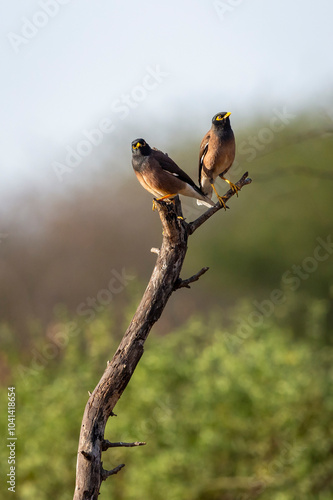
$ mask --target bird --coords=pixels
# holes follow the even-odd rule
[[[141,185],[155,197],[157,201],[172,198],[179,194],[200,200],[202,204],[208,207],[215,206],[211,199],[205,196],[201,190],[187,174],[166,154],[155,148],[151,148],[144,139],[140,138],[135,140],[131,143],[132,151],[132,165],[135,173]],[[153,201],[153,210],[156,204]]]
[[[239,188],[229,180],[224,177],[230,168],[235,158],[235,138],[230,123],[230,112],[219,112],[212,119],[211,129],[206,133],[201,142],[199,156],[199,185],[202,191],[207,197],[211,198],[214,191],[221,205],[226,209],[224,198],[218,194],[214,185],[216,178],[219,176],[229,184],[231,188],[237,195]],[[200,200],[196,202],[200,205]]]

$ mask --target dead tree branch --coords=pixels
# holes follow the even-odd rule
[[[124,466],[125,468],[125,464],[120,464],[120,465],[109,471],[105,470],[101,468],[101,480],[103,481],[105,480],[112,475],[114,475],[118,473]]]
[[[163,229],[163,240],[152,275],[136,312],[117,350],[112,359],[108,364],[99,382],[87,401],[81,427],[77,459],[76,476],[76,485],[73,500],[97,500],[102,481],[117,473],[125,464],[120,465],[110,471],[104,470],[102,466],[102,452],[111,447],[118,446],[134,447],[146,444],[141,442],[131,443],[111,443],[104,439],[105,426],[109,417],[114,415],[113,409],[126,387],[144,351],[144,344],[152,327],[160,317],[169,298],[174,290],[184,287],[197,280],[206,272],[206,267],[187,280],[180,280],[180,274],[187,250],[188,237],[209,218],[216,212],[222,208],[219,204],[207,210],[204,214],[194,221],[188,224],[183,218],[181,204],[177,196],[173,203],[161,201],[156,203]],[[236,184],[240,189],[251,182],[246,173]],[[225,196],[226,201],[235,193],[230,189]]]
[[[210,208],[203,214],[194,221],[188,225],[188,230],[189,234],[193,234],[195,230],[196,230],[213,215],[219,210],[223,209],[223,206],[217,203],[214,207]],[[240,189],[245,185],[249,184],[252,182],[250,178],[248,178],[248,171],[242,177],[235,185]],[[223,197],[226,203],[235,193],[231,188]]]
[[[147,444],[144,442],[134,442],[130,443],[122,442],[115,442],[113,443],[107,440],[103,440],[105,441],[102,444],[102,451],[106,451],[108,449],[114,447],[129,447],[142,446]]]
[[[185,280],[183,280],[179,278],[176,283],[174,288],[175,290],[181,288],[190,288],[190,286],[189,285],[194,282],[199,280],[199,278],[209,270],[209,267],[204,267],[197,273],[191,277]]]

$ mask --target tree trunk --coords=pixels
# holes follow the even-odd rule
[[[170,296],[174,290],[184,287],[197,280],[209,268],[204,268],[195,275],[184,281],[179,278],[187,249],[188,236],[217,211],[222,208],[219,204],[211,208],[195,221],[189,224],[183,219],[180,201],[177,195],[173,203],[160,201],[156,203],[162,224],[163,232],[163,241],[152,275],[136,312],[111,362],[109,362],[103,375],[87,402],[82,422],[78,451],[74,500],[97,500],[100,490],[101,482],[111,475],[116,474],[125,465],[121,465],[110,471],[103,470],[101,458],[102,452],[113,446],[138,446],[146,443],[111,443],[104,439],[105,426],[109,417],[113,415],[113,409],[127,385],[144,351],[144,343],[154,323],[159,319]],[[236,185],[240,188],[251,182],[246,173]],[[233,191],[229,190],[226,196],[226,201],[233,195]]]

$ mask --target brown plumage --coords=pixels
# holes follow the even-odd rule
[[[237,193],[238,189],[235,185],[223,177],[230,168],[235,158],[235,141],[229,118],[231,112],[222,112],[215,115],[212,120],[212,125],[210,130],[206,134],[202,140],[200,147],[199,158],[199,184],[202,191],[205,195],[211,198],[214,191],[217,196],[220,203],[225,206],[223,197],[219,196],[214,185],[215,181],[218,176],[228,182],[231,188]]]
[[[203,194],[199,187],[197,187],[191,178],[166,154],[159,150],[152,148],[142,139],[136,139],[132,144],[132,165],[136,175],[141,185],[154,196],[157,200],[171,198],[179,194],[194,198],[201,201],[201,203],[209,207],[215,204]]]

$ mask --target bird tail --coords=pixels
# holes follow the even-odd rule
[[[216,205],[215,204],[212,200],[208,199],[210,198],[205,197],[205,199],[206,201],[198,199],[197,200],[197,204],[199,205],[203,205],[209,208]]]
[[[215,203],[203,192],[204,191],[196,186],[195,187],[197,192],[200,196],[200,199],[198,196],[197,200],[197,204],[199,205],[203,205],[209,208],[210,207],[215,206]]]

